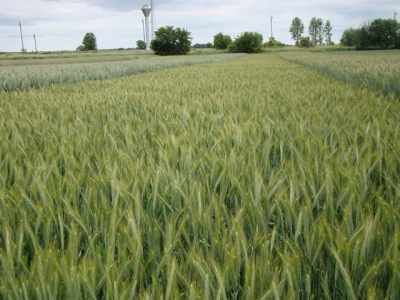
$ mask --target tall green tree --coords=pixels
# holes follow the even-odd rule
[[[229,46],[229,50],[230,52],[241,53],[252,53],[261,52],[263,44],[263,37],[260,33],[254,32],[244,32],[233,41]]]
[[[360,29],[349,28],[349,29],[344,30],[344,31],[340,40],[340,44],[346,46],[355,46],[359,44],[359,33]]]
[[[366,22],[359,28],[358,33],[358,43],[356,46],[357,50],[362,50],[367,49],[372,46],[371,39],[369,31],[370,22]]]
[[[323,20],[320,18],[313,17],[310,21],[309,30],[309,34],[312,41],[314,45],[321,45],[323,41]]]
[[[296,17],[292,20],[292,24],[289,30],[292,36],[292,39],[296,41],[296,45],[298,45],[300,41],[302,35],[304,31],[304,25],[301,20],[300,18]]]
[[[325,42],[327,45],[331,45],[332,43],[332,27],[329,19],[325,23],[323,30],[323,33],[325,38]]]
[[[214,36],[214,42],[213,40],[214,46],[215,48],[220,50],[227,49],[228,47],[232,42],[232,40],[230,36],[228,35],[224,35],[224,34],[220,32]]]
[[[155,33],[155,38],[151,42],[151,48],[156,55],[182,55],[186,54],[190,52],[191,44],[191,40],[190,33],[186,29],[180,28],[174,28],[174,26],[166,26],[164,27],[160,27]]]
[[[77,47],[78,52],[79,51],[82,51],[97,50],[97,43],[96,36],[91,32],[87,32],[89,33],[86,33],[83,39],[82,44]]]
[[[374,19],[370,24],[368,30],[370,37],[371,44],[376,47],[376,46],[381,48],[386,49],[390,47],[395,47],[396,41],[397,36],[398,38],[398,32],[400,28],[399,24],[396,20],[392,19]]]
[[[400,23],[393,19],[376,19],[371,22],[365,22],[357,29],[350,28],[344,31],[341,40],[341,44],[351,46],[356,45],[357,50],[361,50],[373,48],[379,48],[383,49],[394,48],[400,48]]]

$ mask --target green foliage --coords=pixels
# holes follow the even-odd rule
[[[323,31],[324,27],[323,24],[323,20],[320,18],[313,17],[310,21],[309,29],[309,33],[311,40],[314,45],[322,45],[323,39]]]
[[[280,48],[285,47],[285,44],[281,42],[276,40],[274,37],[270,37],[268,42],[264,43],[263,47],[266,48]]]
[[[197,49],[211,48],[213,47],[212,43],[207,43],[203,44],[197,43],[193,45],[192,48]]]
[[[302,35],[304,31],[304,25],[301,20],[300,18],[296,17],[292,20],[292,24],[289,30],[292,36],[292,39],[296,41],[296,45],[298,45],[300,41]]]
[[[330,21],[331,20],[327,20],[325,24],[323,29],[323,33],[325,38],[325,41],[326,45],[332,45],[332,27]]]
[[[369,32],[369,23],[366,23],[360,27],[358,33],[359,34],[358,37],[359,42],[356,46],[356,49],[359,50],[363,50],[367,49],[371,47],[371,38]]]
[[[151,48],[156,55],[182,55],[186,54],[190,51],[191,45],[191,41],[190,32],[184,29],[180,28],[175,28],[172,26],[159,27],[155,33],[155,38],[151,42]]]
[[[313,47],[314,45],[314,44],[309,36],[305,37],[301,37],[300,42],[298,46],[301,47],[306,48]]]
[[[377,49],[400,48],[400,23],[393,19],[376,19],[371,22],[367,22],[363,24],[357,29],[350,28],[344,31],[341,40],[341,44],[350,46],[356,45],[358,50],[371,49]]]
[[[228,47],[232,42],[232,40],[230,36],[228,35],[224,35],[221,32],[214,36],[214,41],[213,41],[215,49],[222,50],[227,49]]]
[[[344,31],[340,40],[340,44],[342,45],[349,46],[355,46],[359,44],[359,30],[361,29],[357,29],[349,28]]]
[[[230,52],[241,53],[254,53],[261,52],[263,44],[262,45],[263,40],[263,36],[259,33],[255,32],[244,32],[234,40],[232,44],[230,44],[229,49]]]
[[[138,40],[136,43],[137,47],[136,45],[136,49],[144,50],[146,49],[146,45],[145,41],[141,40]]]
[[[392,19],[374,19],[369,25],[368,31],[370,36],[370,41],[372,46],[378,46],[382,49],[386,49],[390,47],[395,47],[396,39],[399,35],[400,25],[396,20]]]
[[[86,33],[83,39],[82,44],[78,46],[76,50],[79,51],[84,51],[97,50],[97,43],[96,36],[91,32],[87,32],[89,33]]]

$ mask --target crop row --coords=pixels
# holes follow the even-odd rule
[[[350,83],[358,84],[364,87],[372,88],[383,91],[387,95],[391,94],[398,98],[400,95],[400,51],[372,51],[367,52],[326,52],[322,53],[300,52],[283,52],[278,55],[289,61],[298,63],[312,69],[331,75],[340,80]]]
[[[400,294],[399,232],[400,190],[399,102],[386,101],[381,93],[346,84],[284,60],[273,54],[246,55],[228,62],[165,70],[118,79],[52,86],[44,89],[0,94],[0,298],[143,299],[397,299]]]
[[[101,80],[150,72],[163,69],[183,67],[193,65],[227,61],[241,56],[244,54],[221,54],[217,55],[186,56],[176,57],[167,57],[141,56],[141,59],[133,60],[87,63],[37,65],[7,66],[0,67],[0,90],[6,91],[23,90],[29,88],[39,88],[54,84],[58,84],[82,82],[92,80]]]

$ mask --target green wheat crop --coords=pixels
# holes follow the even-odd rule
[[[392,93],[398,97],[400,94],[400,51],[387,51],[335,52],[314,53],[308,52],[283,52],[278,54],[286,60],[298,63],[314,70],[317,70],[332,75],[336,78],[349,83],[355,83],[365,87],[370,87],[382,91],[386,94]]]
[[[141,59],[133,60],[133,59],[118,61],[113,61],[84,63],[80,62],[67,64],[65,63],[55,64],[51,63],[11,66],[0,66],[0,90],[6,91],[23,90],[29,88],[39,88],[54,84],[82,82],[92,80],[101,80],[144,73],[162,69],[174,68],[193,65],[227,61],[241,56],[244,54],[220,54],[216,55],[168,57],[145,56],[141,55]],[[97,59],[102,59],[102,57],[97,57]]]
[[[383,93],[342,82],[282,59],[274,53],[245,56],[226,62],[162,70],[130,77],[63,85],[0,94],[0,260],[0,298],[7,299],[371,299],[398,299],[400,294],[399,232],[400,214],[400,102],[386,99]]]

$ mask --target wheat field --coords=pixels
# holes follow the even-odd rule
[[[357,84],[362,86],[379,90],[390,97],[400,97],[400,50],[394,50],[392,51],[347,51],[325,52],[314,53],[306,52],[282,52],[278,54],[286,60],[300,64],[309,68],[315,70],[328,74],[338,79],[348,83]]]
[[[398,299],[400,294],[399,231],[400,213],[400,102],[396,99],[389,99],[380,91],[349,84],[283,59],[274,53],[244,56],[224,62],[161,70],[134,76],[0,93],[0,296],[4,299],[369,299]]]
[[[245,54],[231,54],[179,56],[171,57],[161,57],[153,55],[143,54],[134,55],[128,54],[121,56],[112,55],[108,56],[101,54],[97,56],[90,56],[86,57],[81,55],[77,57],[68,58],[38,59],[0,60],[0,91],[8,92],[18,90],[20,91],[31,88],[39,88],[58,84],[73,83],[97,80],[102,80],[145,73],[163,69],[176,68],[199,64],[203,64],[227,61],[243,56]]]

